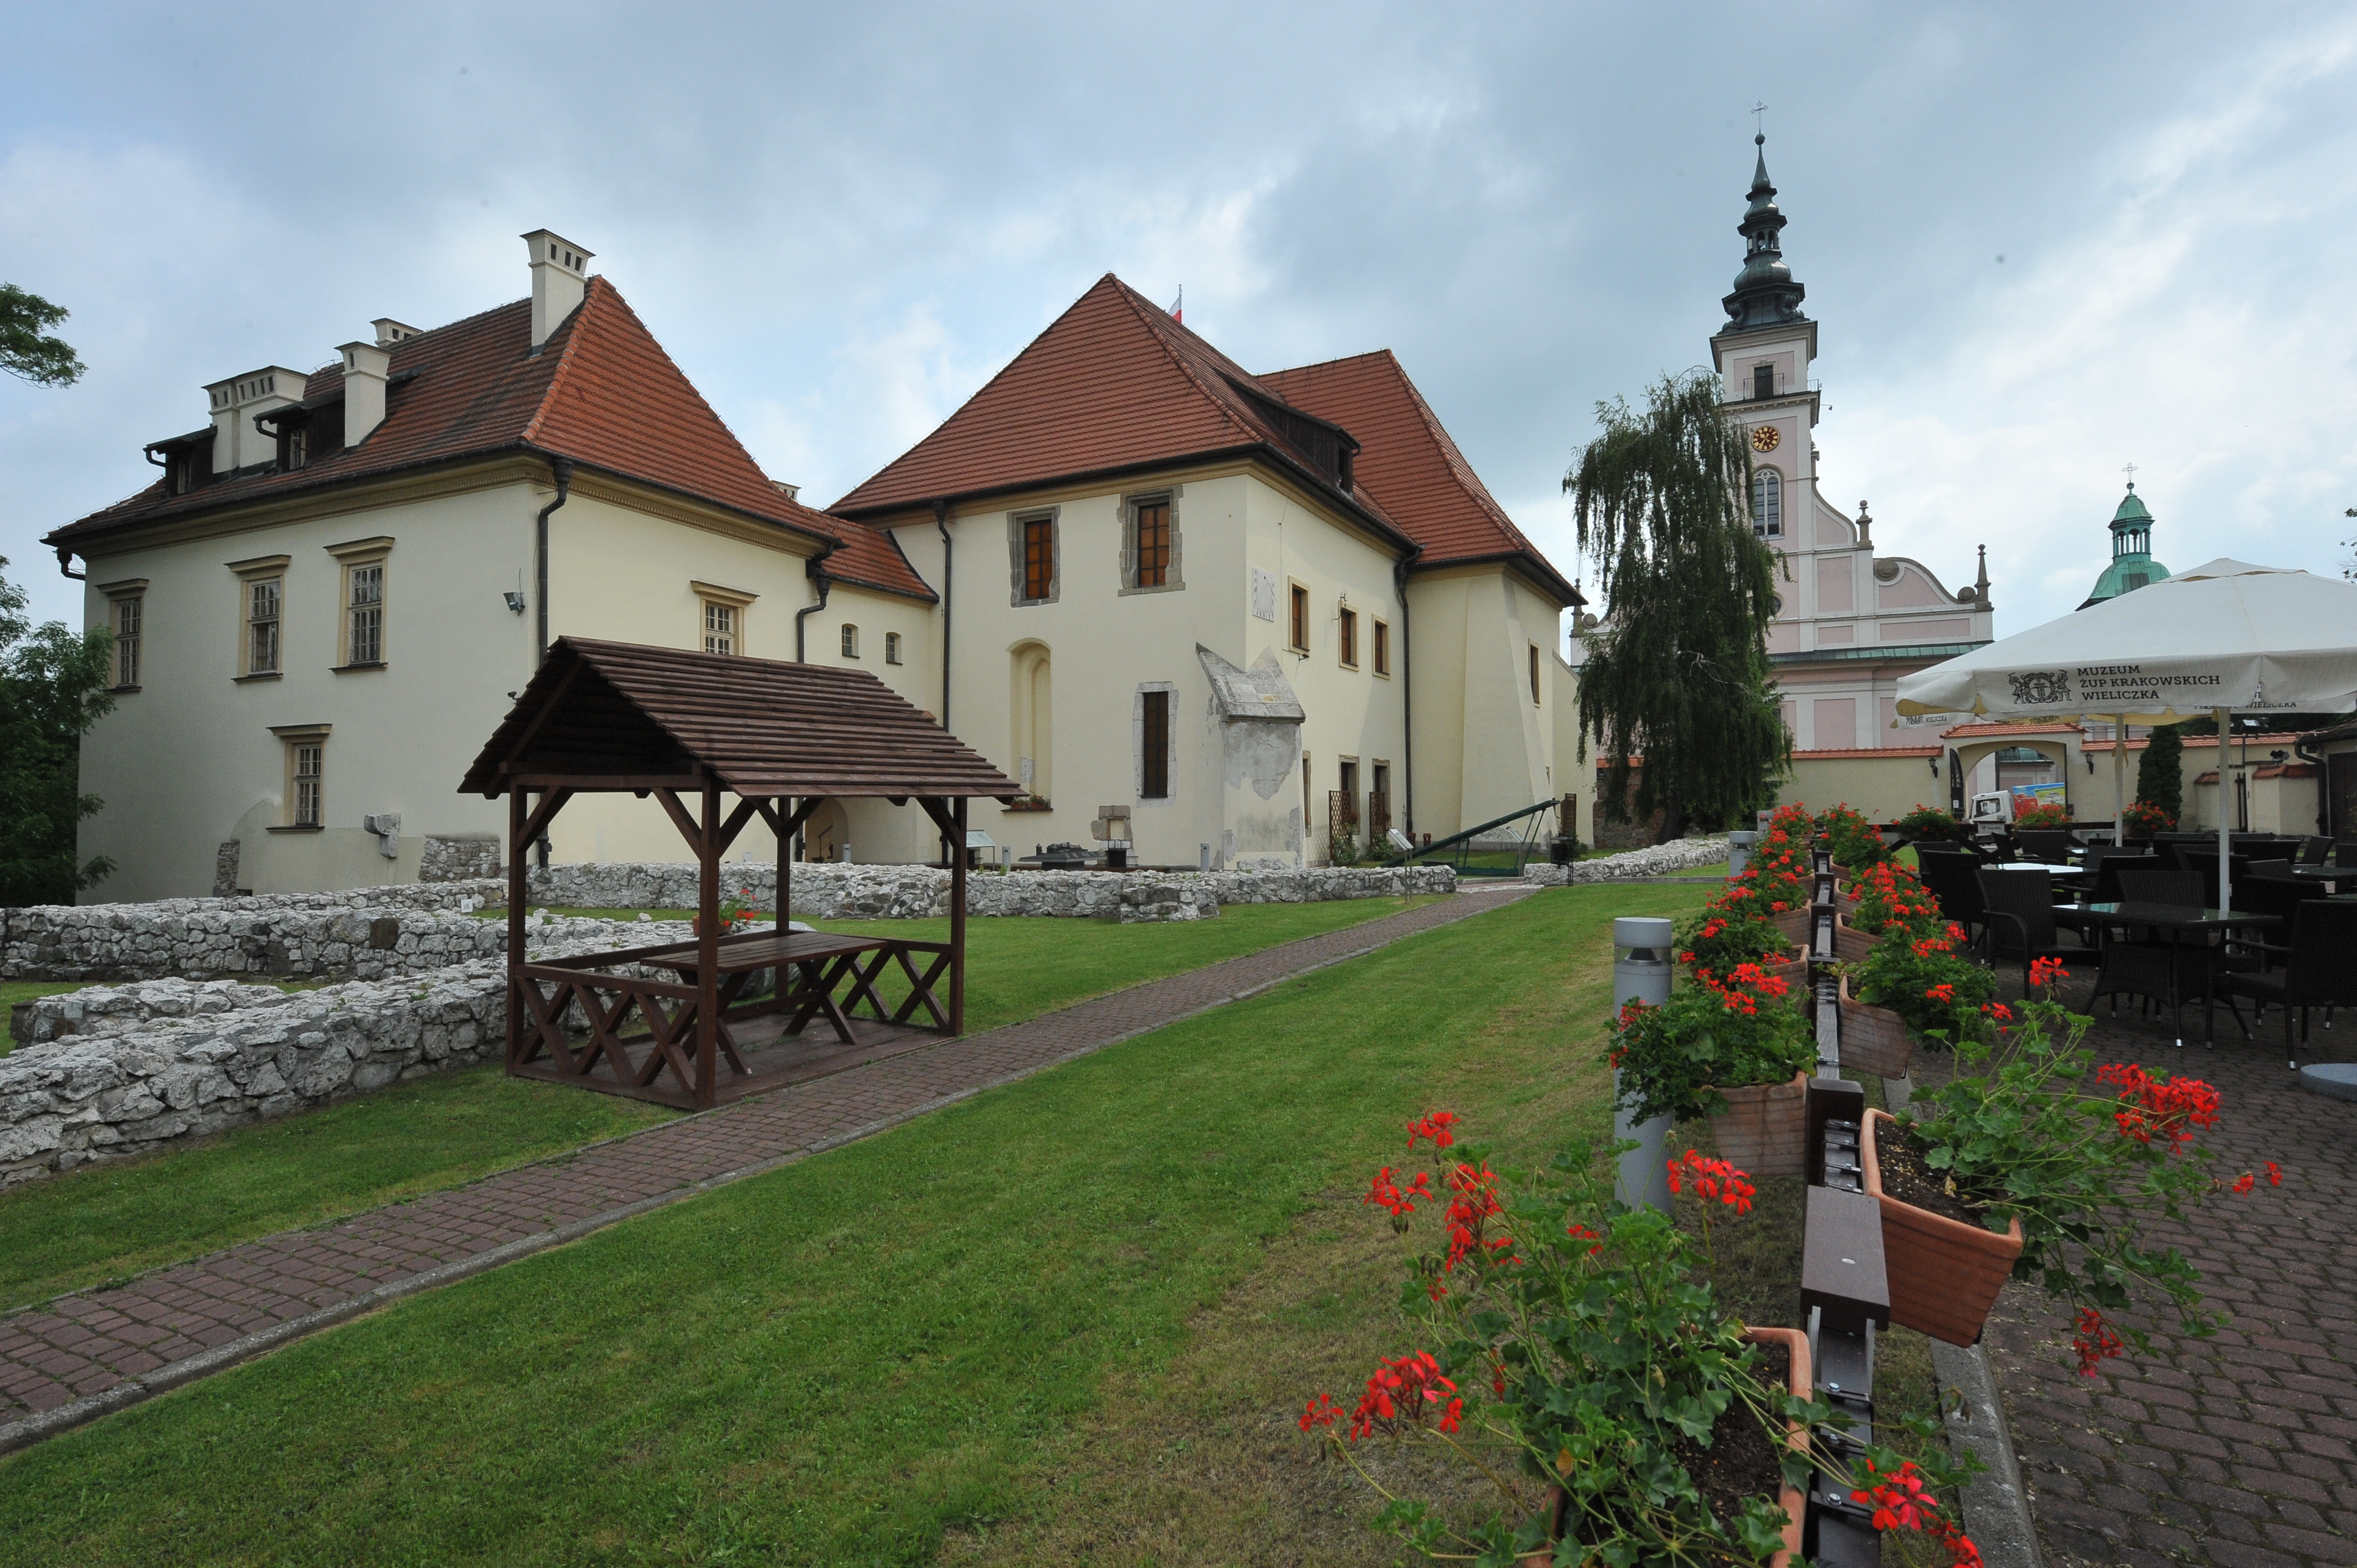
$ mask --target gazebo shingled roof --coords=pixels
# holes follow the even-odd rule
[[[562,637],[465,776],[460,791],[497,798],[512,777],[578,777],[586,786],[599,776],[707,771],[739,797],[1017,798],[1023,789],[876,677],[866,671]]]

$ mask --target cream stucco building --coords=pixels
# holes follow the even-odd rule
[[[207,386],[208,424],[148,446],[162,477],[132,498],[50,534],[64,570],[87,578],[87,619],[118,633],[116,705],[84,741],[83,787],[107,803],[84,827],[82,852],[116,862],[102,899],[349,886],[454,874],[496,856],[504,822],[495,803],[457,794],[458,775],[556,635],[576,635],[865,667],[1028,784],[1032,798],[975,824],[1019,854],[1058,839],[1087,843],[1101,807],[1129,807],[1138,861],[1163,865],[1319,863],[1338,822],[1367,840],[1389,824],[1439,836],[1573,789],[1556,619],[1578,596],[1507,520],[1387,352],[1255,379],[1108,276],[932,435],[823,513],[765,476],[578,246],[544,230],[528,236],[531,296],[431,331],[385,318],[317,371],[269,365]],[[826,807],[805,830],[811,858],[937,860],[938,836],[915,809],[866,800]],[[662,814],[626,797],[576,803],[544,847],[562,862],[676,858],[676,838]],[[732,853],[771,857],[757,824]]]

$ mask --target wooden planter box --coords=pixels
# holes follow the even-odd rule
[[[1885,1078],[1905,1076],[1911,1060],[1912,1040],[1902,1017],[1894,1011],[1857,1001],[1851,995],[1847,975],[1839,983],[1841,1066]]]
[[[1749,1343],[1783,1346],[1789,1354],[1789,1392],[1803,1400],[1813,1398],[1813,1371],[1807,1333],[1795,1328],[1747,1327],[1743,1337]],[[1786,1568],[1802,1549],[1807,1498],[1802,1490],[1780,1481],[1777,1500],[1785,1514],[1784,1546],[1769,1559],[1769,1568]],[[1552,1517],[1549,1531],[1550,1541],[1561,1539],[1565,1498],[1559,1487],[1549,1487],[1544,1507]],[[1551,1568],[1555,1555],[1551,1545],[1547,1550],[1524,1555],[1518,1562],[1518,1568]],[[1808,1440],[1804,1427],[1797,1422],[1788,1422],[1788,1445],[1797,1452],[1807,1453]]]
[[[1718,1154],[1753,1178],[1807,1174],[1806,1098],[1809,1075],[1804,1069],[1786,1083],[1719,1090],[1728,1108],[1707,1118]]]
[[[1877,1148],[1878,1129],[1897,1123],[1887,1112],[1869,1112],[1860,1137],[1866,1191],[1880,1205],[1887,1274],[1893,1322],[1950,1343],[1965,1347],[1977,1342],[1986,1317],[2024,1245],[2024,1232],[2018,1216],[2004,1235],[1923,1210],[1883,1193]]]

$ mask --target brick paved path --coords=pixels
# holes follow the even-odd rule
[[[2091,1040],[2103,1060],[2134,1060],[2209,1079],[2224,1094],[2222,1120],[2205,1138],[2230,1176],[2273,1158],[2285,1172],[2282,1187],[2206,1201],[2191,1226],[2166,1234],[2202,1272],[2204,1294],[2233,1318],[2213,1339],[2158,1338],[2153,1358],[2123,1357],[2092,1381],[2071,1369],[2068,1324],[2036,1293],[2010,1285],[1986,1335],[1989,1358],[2007,1403],[2034,1517],[2050,1563],[2150,1564],[2212,1563],[2244,1568],[2357,1563],[2357,1259],[2347,1195],[2357,1188],[2357,1105],[2300,1091],[2280,1056],[2280,1014],[2246,1044],[2222,1009],[2215,1051],[2191,1038],[2181,1052],[2161,1025],[2109,1019],[2106,1004]],[[2357,1056],[2357,1018],[2344,1014],[2330,1032],[2313,1015],[2309,1060]]]
[[[860,1137],[910,1117],[1421,931],[1501,906],[1531,890],[1516,885],[1446,897],[1406,912],[1129,988],[1022,1023],[907,1053],[315,1230],[279,1233],[111,1289],[70,1295],[0,1320],[0,1453],[203,1375],[404,1295],[545,1249],[636,1213]]]

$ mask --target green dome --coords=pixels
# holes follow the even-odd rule
[[[2080,609],[2169,578],[2170,572],[2150,554],[2150,536],[2154,520],[2131,483],[2110,524],[2113,558]]]

